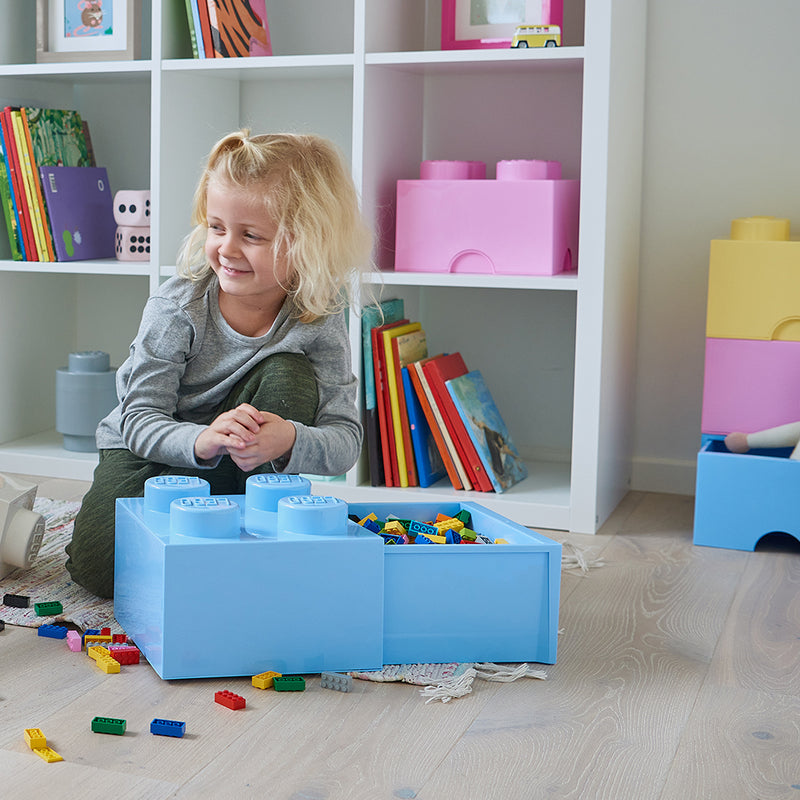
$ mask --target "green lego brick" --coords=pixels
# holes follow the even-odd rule
[[[301,676],[293,676],[278,676],[273,678],[273,686],[276,691],[305,691],[305,679]]]
[[[471,524],[471,514],[467,509],[463,509],[453,516],[458,519],[463,523],[465,527],[469,528]]]
[[[126,728],[126,720],[122,719],[102,717],[94,717],[91,723],[91,728],[93,732],[120,735],[124,735]]]
[[[50,616],[62,613],[63,609],[62,603],[58,601],[51,601],[47,602],[34,603],[35,614],[41,616]]]

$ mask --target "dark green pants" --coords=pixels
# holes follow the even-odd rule
[[[139,457],[125,449],[101,450],[92,485],[85,496],[75,522],[72,540],[66,547],[67,558],[66,567],[74,581],[100,597],[113,597],[115,504],[118,497],[142,497],[145,483],[149,478],[161,475],[198,476],[210,482],[212,494],[243,494],[248,475],[273,471],[269,463],[248,473],[242,472],[228,456],[224,456],[216,468],[210,469],[192,469],[155,463]],[[313,424],[318,404],[318,392],[315,377],[310,363],[303,354],[276,354],[264,360],[237,384],[221,406],[209,418],[208,423],[221,413],[246,402],[261,410],[307,425]]]

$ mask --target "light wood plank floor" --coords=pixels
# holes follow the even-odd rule
[[[547,667],[548,681],[476,682],[472,694],[446,703],[425,703],[416,686],[357,682],[349,695],[321,689],[318,676],[310,676],[304,694],[281,694],[253,689],[246,678],[162,682],[147,664],[109,677],[54,641],[38,638],[33,630],[8,626],[0,637],[0,795],[4,798],[254,798],[273,800],[407,800],[535,800],[543,798],[630,800],[800,799],[800,547],[792,539],[765,541],[755,553],[692,546],[692,498],[631,492],[596,537],[549,533],[604,559],[605,564],[584,575],[565,573],[562,582],[558,664]],[[22,735],[26,727],[40,727],[65,762],[48,765],[28,750]],[[148,722],[155,716],[188,721],[184,739],[151,736]],[[126,718],[128,728],[124,737],[92,734],[89,720],[96,715]],[[69,499],[80,497],[86,484],[40,480],[39,494]],[[247,697],[245,711],[233,712],[213,703],[213,692],[224,687]]]

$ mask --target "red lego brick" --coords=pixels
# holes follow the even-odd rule
[[[140,663],[140,652],[137,647],[129,646],[114,646],[113,644],[108,647],[110,655],[121,664],[136,664]]]
[[[216,702],[233,710],[236,710],[245,708],[246,704],[245,698],[226,690],[216,692],[214,696],[215,702]]]

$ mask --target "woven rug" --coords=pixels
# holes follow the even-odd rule
[[[82,629],[109,627],[119,628],[113,616],[113,600],[100,599],[72,581],[65,568],[66,556],[64,549],[71,538],[75,518],[81,502],[37,498],[34,504],[34,510],[45,518],[46,528],[39,554],[32,568],[27,570],[18,569],[0,580],[0,600],[5,593],[30,596],[29,608],[17,608],[0,604],[0,618],[7,624],[30,627],[69,621]],[[60,601],[64,612],[55,616],[37,616],[34,607],[35,602]]]

